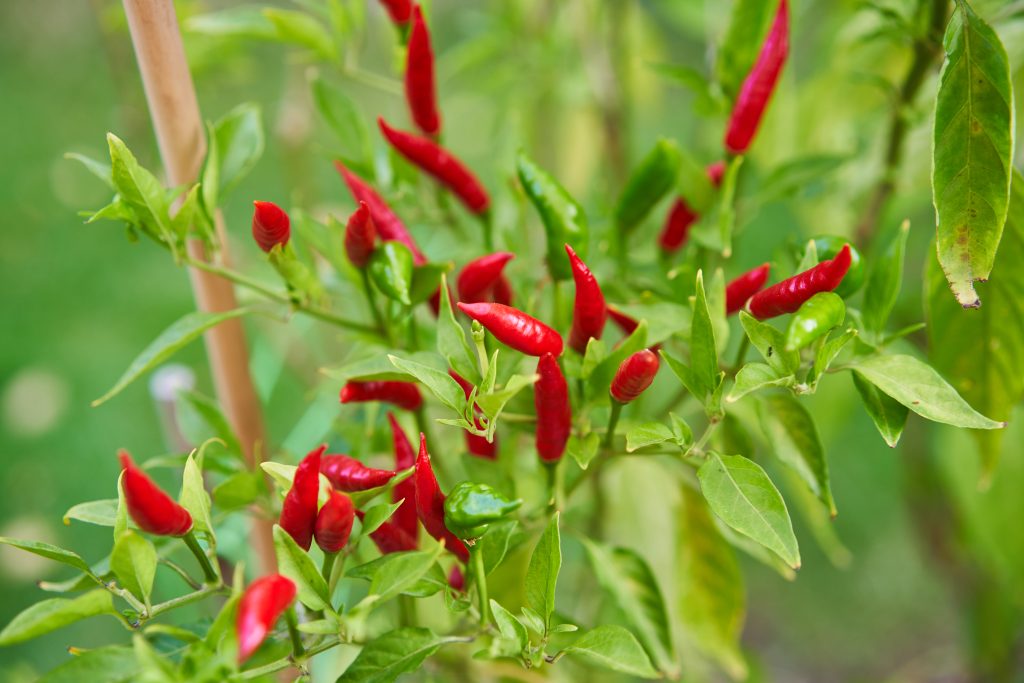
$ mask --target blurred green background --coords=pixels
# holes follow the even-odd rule
[[[169,449],[145,381],[98,409],[88,407],[153,337],[192,306],[187,276],[149,243],[130,244],[116,223],[83,224],[76,212],[105,204],[107,190],[63,154],[71,150],[103,158],[105,132],[115,131],[150,169],[160,167],[120,5],[106,0],[54,3],[14,0],[0,4],[0,79],[6,102],[0,110],[0,204],[6,217],[0,272],[3,299],[0,362],[0,535],[46,540],[86,554],[106,541],[107,529],[60,523],[63,512],[75,502],[114,496],[119,446],[146,457]],[[888,450],[867,419],[851,386],[835,380],[810,400],[827,448],[839,510],[833,528],[846,549],[822,553],[798,519],[805,564],[794,582],[743,558],[750,606],[743,640],[757,663],[753,679],[791,682],[1024,680],[1020,613],[1024,604],[1024,503],[1024,432],[1012,426],[992,489],[979,491],[975,446],[965,435],[924,425],[914,416],[899,449]],[[604,216],[626,170],[616,157],[635,161],[658,136],[674,137],[703,161],[713,161],[723,126],[712,105],[655,67],[668,63],[706,73],[728,18],[729,2],[592,0],[434,1],[431,10],[444,116],[451,145],[496,191],[507,244],[540,253],[535,233],[521,234],[510,219],[509,182],[514,151],[522,144],[582,198],[593,216]],[[745,215],[734,264],[736,273],[816,233],[850,234],[879,170],[889,96],[879,80],[899,80],[910,54],[904,42],[884,30],[881,13],[853,0],[795,0],[791,59],[746,171],[756,178],[783,162],[814,154],[842,156],[845,163]],[[279,45],[217,39],[186,35],[203,113],[212,120],[244,100],[262,104],[268,137],[267,153],[224,210],[242,267],[263,268],[247,235],[251,199],[258,198],[344,215],[351,205],[328,162],[333,145],[312,110],[306,82],[311,66]],[[891,231],[904,216],[913,221],[905,285],[896,317],[907,324],[922,320],[921,277],[933,230],[929,184],[931,80],[908,117],[914,122],[896,195],[881,225]],[[256,360],[291,353],[289,376],[266,395],[272,441],[284,440],[312,396],[316,365],[344,354],[327,343],[306,349],[297,330],[261,323],[253,332]],[[376,2],[367,2],[367,28],[355,52],[363,78],[339,78],[366,117],[379,158],[385,155],[372,122],[378,114],[405,121],[395,78],[394,34]],[[91,621],[0,652],[0,680],[27,681],[64,660],[66,646],[91,647],[124,636],[113,620]],[[64,577],[54,564],[3,546],[0,550],[0,623],[43,596],[34,582]],[[1011,3],[976,2],[980,14],[996,18],[1020,91],[1024,25]],[[453,258],[454,237],[418,231],[427,253]],[[200,389],[210,391],[201,345],[194,345],[176,359],[196,369]],[[655,482],[643,501],[623,501],[641,521],[660,493]],[[611,527],[612,539],[629,546],[640,543],[625,523]],[[621,114],[622,140],[607,143],[608,112]],[[233,4],[180,2],[182,17]],[[1011,667],[1001,678],[984,678],[986,660]],[[657,572],[671,570],[653,547],[644,547]],[[883,5],[907,13],[914,2],[894,0]],[[623,491],[646,486],[622,474]],[[513,266],[521,274],[533,268],[522,256]]]

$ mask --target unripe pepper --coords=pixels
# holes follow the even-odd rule
[[[392,502],[404,501],[392,517],[394,524],[414,540],[414,548],[418,529],[418,518],[415,501],[415,484],[414,477],[409,477],[392,487]],[[416,455],[412,445],[393,414],[389,412],[387,417],[391,428],[396,471],[403,471],[415,465]]]
[[[412,0],[379,0],[387,11],[394,23],[398,25],[402,26],[408,23],[412,12]]]
[[[369,535],[382,554],[387,554],[404,551],[415,550],[418,546],[415,534],[411,535],[402,530],[396,523],[385,521],[374,531]],[[360,510],[356,510],[355,514],[361,521],[366,515]]]
[[[277,245],[283,246],[288,243],[290,236],[290,219],[286,212],[274,203],[266,201],[254,201],[254,213],[252,223],[252,234],[259,247],[265,252],[269,253]]]
[[[813,296],[801,305],[791,318],[786,334],[785,351],[796,351],[808,345],[842,323],[845,318],[845,305],[841,297],[833,292],[821,292]]]
[[[681,160],[679,151],[672,141],[661,139],[650,151],[631,174],[618,200],[613,217],[620,239],[639,225],[666,193],[670,191],[676,183]]]
[[[412,25],[408,45],[404,84],[406,97],[412,120],[421,131],[430,136],[437,136],[441,128],[441,122],[437,107],[434,65],[434,54],[432,49],[429,31],[423,17],[421,7],[417,4],[412,11]]]
[[[367,265],[374,250],[377,232],[366,202],[360,200],[358,209],[351,215],[346,224],[344,239],[345,250],[349,260],[354,266],[361,269]]]
[[[540,356],[550,353],[556,356],[562,354],[563,344],[561,336],[552,328],[540,321],[517,309],[497,303],[481,303],[469,304],[460,301],[457,306],[467,316],[477,321],[501,342],[510,347],[527,355]]]
[[[135,465],[127,451],[122,449],[118,454],[123,470],[122,484],[125,502],[129,514],[139,528],[151,534],[165,536],[183,536],[191,530],[193,523],[190,513],[161,490],[152,480]]]
[[[575,283],[574,315],[569,340],[570,347],[582,354],[591,338],[600,339],[607,319],[607,309],[605,299],[598,283],[591,271],[576,254],[570,245],[566,244],[565,249],[569,258]]]
[[[788,55],[788,7],[787,0],[780,0],[775,19],[763,44],[757,59],[743,83],[733,108],[725,136],[724,143],[727,150],[733,154],[743,154],[749,147],[758,129],[764,112],[770,99]]]
[[[454,487],[444,502],[444,520],[448,529],[458,537],[464,539],[473,539],[483,535],[488,525],[506,517],[521,506],[522,500],[510,500],[491,486],[479,483],[464,481]]]
[[[520,182],[527,196],[539,214],[545,230],[547,250],[546,258],[548,269],[553,279],[564,280],[571,277],[572,271],[563,257],[564,244],[570,244],[582,258],[586,258],[589,230],[586,215],[581,205],[549,174],[521,151],[517,158],[517,169]]]
[[[537,420],[536,424],[535,443],[537,451],[541,459],[546,462],[556,462],[563,456],[571,431],[571,410],[567,382],[554,355],[547,353],[540,357],[537,367],[538,380],[534,385],[534,400]]]
[[[415,265],[424,265],[427,260],[406,227],[390,207],[370,185],[350,171],[339,161],[335,161],[335,166],[345,182],[353,198],[358,202],[364,202],[367,206],[378,233],[383,241],[397,241],[407,246],[412,253]]]
[[[400,381],[348,381],[340,392],[340,403],[345,404],[355,402],[381,401],[390,403],[405,410],[416,411],[422,404],[422,397],[415,383]]]
[[[444,509],[445,496],[441,491],[433,471],[424,435],[420,434],[420,448],[416,463],[416,468],[414,476],[416,488],[416,505],[420,520],[429,534],[437,540],[444,540],[446,548],[465,563],[469,558],[469,553],[464,543],[448,530],[444,522]]]
[[[845,245],[833,259],[824,261],[809,269],[793,276],[755,294],[750,300],[749,309],[756,319],[762,320],[798,310],[803,303],[819,292],[832,291],[839,285],[851,265],[851,253],[849,245]]]
[[[459,299],[468,303],[476,303],[484,301],[491,297],[494,289],[502,278],[504,266],[516,255],[509,252],[495,252],[481,257],[469,262],[464,266],[457,279],[457,287]]]
[[[355,516],[353,503],[349,497],[332,489],[327,501],[320,510],[317,516],[314,528],[314,537],[318,546],[326,553],[338,553],[347,543],[350,536]]]
[[[634,400],[650,386],[656,375],[660,365],[657,354],[648,349],[643,349],[626,358],[619,366],[611,384],[610,391],[612,398],[621,403],[628,403]]]
[[[311,545],[318,509],[319,479],[321,457],[328,447],[324,444],[309,453],[299,464],[294,474],[293,483],[284,500],[280,517],[279,524],[295,541],[302,549],[308,551]]]
[[[239,603],[236,621],[236,628],[238,639],[238,664],[243,663],[258,649],[280,616],[294,600],[297,590],[295,584],[288,578],[278,574],[272,574],[256,580],[246,588]]]
[[[726,285],[726,315],[732,315],[741,310],[748,300],[762,288],[766,282],[769,274],[770,265],[766,263],[739,276]]]
[[[476,214],[486,214],[490,204],[489,196],[479,181],[465,165],[449,152],[431,140],[391,128],[381,117],[378,121],[382,133],[395,150],[416,166],[433,177],[457,196],[470,211]]]
[[[340,491],[349,492],[363,491],[386,485],[397,473],[392,470],[385,470],[368,467],[356,459],[345,455],[333,454],[322,456],[320,464],[320,471],[331,483],[334,488]]]
[[[493,442],[488,442],[486,437],[464,431],[467,450],[470,454],[480,457],[493,460],[497,457],[497,434],[495,433]],[[449,374],[462,388],[467,399],[471,394],[474,386],[455,371],[450,369]],[[474,425],[478,430],[484,428],[479,416],[479,410],[474,417]]]
[[[664,227],[659,237],[659,245],[664,251],[673,252],[677,250],[685,244],[688,238],[690,229],[700,216],[681,196],[673,204],[667,216]],[[720,186],[724,173],[724,163],[720,161],[709,165],[706,169],[706,173],[710,181],[716,188]]]

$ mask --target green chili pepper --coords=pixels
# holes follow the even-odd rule
[[[840,284],[833,291],[844,299],[848,298],[858,291],[865,280],[865,269],[860,253],[850,244],[851,265]],[[836,236],[830,235],[826,236],[819,236],[814,238],[819,261],[829,260],[835,257],[844,245],[850,243],[846,239]]]
[[[412,286],[413,272],[413,257],[411,251],[404,244],[394,241],[387,241],[374,251],[368,266],[370,276],[380,291],[388,297],[406,305],[411,305],[410,291]]]
[[[297,302],[315,302],[323,297],[323,289],[320,282],[306,265],[298,259],[290,243],[282,245],[275,245],[269,253],[269,260],[285,282],[292,299]]]
[[[511,500],[488,485],[465,481],[455,486],[444,501],[444,514],[445,524],[450,531],[460,538],[467,539],[477,538],[483,534],[489,524],[501,520],[521,506],[522,500]]]
[[[631,231],[637,227],[664,196],[675,187],[681,161],[680,153],[674,142],[661,138],[633,171],[618,200],[614,214],[614,221],[620,236]]]
[[[810,298],[794,313],[787,331],[785,347],[785,351],[795,351],[808,345],[842,323],[845,318],[845,305],[841,297],[832,292],[820,292]]]
[[[569,244],[581,258],[586,258],[589,231],[586,216],[582,207],[552,176],[533,162],[524,152],[520,151],[517,160],[518,175],[525,192],[540,216],[545,228],[547,247],[547,265],[552,278],[556,280],[569,279],[572,275],[569,263],[565,257],[564,245]]]

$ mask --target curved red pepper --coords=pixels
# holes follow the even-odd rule
[[[412,25],[408,45],[405,78],[404,82],[406,97],[412,120],[421,131],[430,136],[435,136],[440,132],[441,124],[440,117],[437,107],[434,67],[434,54],[432,49],[429,31],[423,17],[421,7],[417,4],[412,11]]]
[[[418,528],[418,518],[415,501],[415,483],[413,477],[409,477],[394,486],[392,493],[392,502],[404,501],[392,518],[397,526],[405,533],[415,540]],[[405,470],[415,465],[416,455],[412,445],[393,414],[389,412],[388,418],[392,433],[393,448],[395,460],[395,470],[400,471]]]
[[[341,550],[348,542],[354,521],[354,507],[350,498],[342,493],[332,490],[327,501],[318,513],[314,528],[314,537],[318,546],[326,553],[335,553]]]
[[[503,270],[505,266],[515,255],[509,252],[497,252],[472,260],[464,266],[457,279],[457,288],[460,300],[470,303],[475,303],[486,301],[503,276]]]
[[[503,273],[496,282],[492,290],[491,295],[494,302],[508,306],[512,304],[514,294],[510,282]]]
[[[252,234],[259,247],[265,252],[270,252],[276,244],[284,246],[290,239],[290,219],[286,212],[274,203],[265,201],[254,201],[254,213],[252,223]]]
[[[459,565],[453,565],[448,575],[448,582],[450,587],[457,592],[462,592],[465,588],[465,577]]]
[[[258,649],[278,619],[295,598],[297,590],[295,584],[288,578],[278,574],[272,574],[256,580],[246,588],[239,603],[236,621],[236,629],[238,637],[238,664],[243,663]]]
[[[470,454],[487,459],[497,459],[497,434],[494,434],[494,442],[488,442],[486,437],[464,431],[467,450]],[[471,395],[474,385],[453,370],[449,369],[449,374],[462,388],[467,399]],[[477,413],[474,417],[474,426],[478,429],[485,429]]]
[[[415,265],[424,265],[427,260],[406,227],[390,207],[370,185],[350,171],[339,161],[335,161],[335,166],[345,182],[353,198],[358,202],[364,202],[367,206],[378,233],[383,241],[397,241],[407,246],[412,253]]]
[[[369,535],[382,554],[414,550],[418,547],[415,533],[411,535],[402,530],[396,523],[386,521]],[[360,510],[356,510],[356,515],[362,521],[366,515]]]
[[[673,252],[677,250],[685,244],[688,238],[690,229],[700,216],[684,199],[678,198],[673,204],[668,215],[663,229],[659,237],[659,245],[664,251]],[[706,167],[706,173],[713,186],[719,187],[724,176],[725,164],[721,160]]]
[[[588,267],[577,255],[570,245],[566,244],[565,249],[569,258],[575,285],[574,313],[569,342],[569,346],[581,354],[585,352],[587,344],[591,338],[600,339],[607,319],[607,309],[604,296],[596,279]]]
[[[431,140],[391,128],[381,117],[378,121],[382,133],[394,149],[416,166],[436,179],[458,197],[471,212],[482,215],[488,210],[490,203],[489,196],[479,181],[465,165],[449,152]]]
[[[387,11],[394,23],[400,25],[408,24],[412,11],[412,0],[379,0]]]
[[[349,492],[363,491],[386,485],[395,475],[396,471],[379,469],[368,467],[356,459],[346,455],[333,454],[323,456],[320,463],[320,471],[331,483],[334,488],[340,491]]]
[[[757,59],[743,83],[733,108],[724,140],[725,147],[731,154],[742,154],[748,149],[758,129],[764,112],[770,99],[788,55],[788,7],[787,0],[780,0],[775,19],[763,44]]]
[[[770,265],[766,263],[739,276],[726,285],[726,315],[731,315],[741,310],[748,300],[764,286],[769,276]]]
[[[629,336],[635,331],[639,324],[637,320],[626,314],[610,304],[607,308],[609,316],[622,332],[624,336]]]
[[[648,349],[644,349],[631,355],[622,362],[617,370],[610,387],[611,396],[620,403],[628,403],[634,400],[650,386],[656,375],[660,365],[657,354]]]
[[[557,462],[563,455],[571,430],[571,411],[567,383],[555,357],[551,354],[545,354],[539,359],[537,367],[538,380],[534,385],[534,400],[537,418],[535,439],[536,449],[541,459],[546,462]]]
[[[414,477],[416,489],[416,505],[420,520],[427,531],[434,539],[445,541],[445,547],[463,562],[469,561],[469,554],[465,544],[447,529],[444,520],[444,495],[441,491],[431,466],[430,456],[427,450],[424,434],[420,434],[420,447]]]
[[[562,354],[563,344],[561,336],[551,327],[519,310],[505,305],[494,303],[469,303],[459,302],[457,307],[465,314],[478,322],[504,344],[527,355],[540,356],[550,353],[556,356]]]
[[[308,551],[311,545],[318,509],[319,477],[321,457],[328,447],[324,444],[308,454],[299,464],[294,475],[293,483],[284,500],[280,517],[279,524],[296,542],[302,548]]]
[[[390,403],[406,410],[415,411],[422,405],[422,397],[415,383],[399,381],[349,381],[340,392],[340,403],[345,404],[355,402],[381,401]]]
[[[833,259],[824,261],[809,269],[793,276],[755,294],[750,300],[749,308],[753,316],[761,320],[797,311],[803,303],[818,293],[835,290],[851,266],[851,253],[848,243],[837,254]]]
[[[123,470],[122,484],[125,502],[129,514],[141,530],[155,535],[168,536],[183,536],[191,530],[193,523],[190,513],[159,488],[151,479],[136,466],[127,451],[122,449],[118,454]]]
[[[357,209],[347,221],[344,236],[344,244],[349,261],[358,268],[364,268],[374,251],[377,231],[365,201],[360,201]]]

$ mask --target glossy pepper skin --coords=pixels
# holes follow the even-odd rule
[[[509,306],[495,303],[481,303],[469,304],[459,301],[458,308],[470,318],[477,321],[502,343],[526,355],[539,356],[549,353],[556,356],[561,355],[563,348],[562,338],[554,329],[523,312]]]
[[[464,543],[448,530],[444,521],[444,508],[445,496],[441,491],[432,467],[424,436],[420,434],[420,447],[414,477],[416,489],[416,505],[420,520],[427,531],[433,538],[445,541],[445,547],[463,562],[469,560],[469,553]]]
[[[416,385],[412,382],[394,381],[349,381],[340,392],[340,402],[344,404],[356,402],[384,401],[406,410],[415,411],[422,405],[422,397]]]
[[[318,509],[319,479],[321,458],[327,447],[325,443],[309,453],[300,463],[296,470],[292,486],[287,493],[283,503],[279,524],[295,541],[304,550],[308,551],[311,545]]]
[[[409,477],[394,486],[392,490],[392,502],[404,501],[392,517],[392,523],[415,541],[418,529],[418,518],[415,501],[415,484],[414,477]],[[415,465],[416,455],[412,445],[393,414],[389,412],[387,417],[391,429],[396,471],[403,471]]]
[[[236,620],[236,627],[238,638],[238,664],[243,663],[258,649],[280,616],[294,600],[297,590],[295,584],[288,578],[278,574],[272,574],[256,580],[247,587],[240,600]]]
[[[797,311],[803,303],[819,292],[832,291],[839,285],[851,265],[851,254],[849,245],[845,245],[833,259],[824,261],[809,269],[793,276],[757,293],[750,299],[749,308],[753,316],[762,320]]]
[[[511,500],[489,485],[467,481],[463,481],[455,486],[444,501],[444,517],[447,528],[458,537],[465,539],[472,539],[483,535],[488,525],[506,517],[521,506],[522,500]]]
[[[514,296],[510,282],[505,275],[501,275],[496,282],[491,292],[494,303],[497,303],[508,306],[512,304]]]
[[[166,494],[144,473],[135,465],[127,451],[121,450],[118,455],[123,469],[122,486],[126,505],[129,515],[142,530],[155,535],[168,536],[183,536],[191,530],[193,523],[190,513]]]
[[[607,319],[607,305],[601,289],[594,275],[577,255],[570,245],[566,244],[564,247],[570,262],[575,284],[574,314],[569,341],[569,346],[579,353],[584,353],[588,342],[592,338],[600,339]]]
[[[393,22],[398,25],[404,25],[408,23],[412,13],[412,0],[379,0],[390,16]]]
[[[269,253],[276,245],[284,246],[290,239],[290,219],[286,212],[274,203],[265,201],[254,201],[254,213],[252,223],[252,234],[259,247],[265,252]]]
[[[557,462],[563,455],[571,430],[571,410],[567,383],[555,357],[548,352],[539,359],[537,367],[538,380],[534,385],[534,401],[537,419],[535,437],[535,445],[540,458],[545,462]]]
[[[676,251],[686,243],[688,238],[690,229],[700,216],[681,196],[673,204],[666,218],[666,222],[658,240],[660,246],[664,251],[671,252]],[[716,162],[706,167],[706,173],[709,179],[715,187],[719,187],[724,173],[724,162]]]
[[[608,315],[615,324],[622,331],[623,335],[628,337],[635,331],[640,322],[613,306],[608,305]]]
[[[835,257],[843,246],[849,246],[851,255],[851,265],[842,281],[833,291],[845,300],[858,291],[863,284],[866,274],[863,260],[858,250],[840,237],[832,235],[825,235],[814,238],[817,253],[819,261],[830,259]]]
[[[378,122],[383,135],[395,150],[416,166],[433,177],[457,196],[470,211],[476,214],[485,214],[491,203],[488,194],[477,178],[461,161],[432,140],[392,128],[381,117]]]
[[[493,442],[488,442],[485,437],[464,431],[467,450],[469,453],[475,456],[493,460],[497,457],[497,435],[495,433]],[[448,374],[458,383],[463,390],[466,397],[468,399],[474,387],[471,383],[453,370],[450,369]],[[484,429],[483,424],[478,415],[474,415],[474,424],[477,429]]]
[[[314,537],[318,546],[326,553],[338,553],[347,543],[350,536],[355,516],[353,503],[349,497],[332,489],[327,501],[318,513],[314,528]]]
[[[586,215],[581,205],[549,174],[530,159],[524,152],[520,151],[517,158],[517,170],[520,183],[541,219],[545,229],[547,252],[546,259],[548,270],[554,280],[566,280],[572,276],[571,269],[563,257],[563,246],[569,243],[582,258],[586,258],[589,229]]]
[[[497,252],[492,254],[488,254],[469,262],[462,269],[457,279],[457,289],[460,300],[469,303],[477,303],[485,301],[494,296],[493,292],[495,288],[503,278],[503,272],[505,265],[516,256],[509,252]]]
[[[726,287],[726,315],[733,315],[743,308],[743,307],[752,296],[762,289],[768,278],[771,264],[765,263],[739,276],[728,283]]]
[[[404,224],[390,207],[368,183],[350,171],[339,161],[335,161],[335,167],[345,182],[353,198],[358,202],[362,202],[366,204],[377,231],[381,239],[387,241],[397,241],[407,246],[412,253],[415,265],[424,265],[427,260]]]
[[[360,200],[358,209],[351,215],[346,224],[344,236],[344,242],[346,253],[350,262],[358,268],[365,268],[375,248],[375,243],[377,235],[377,231],[366,202]]]
[[[787,0],[780,0],[775,18],[762,46],[757,59],[743,83],[734,105],[725,135],[724,145],[731,154],[742,154],[747,151],[757,131],[787,58],[788,52],[789,28]]]
[[[845,318],[846,307],[841,297],[833,292],[821,292],[813,296],[802,304],[790,320],[786,335],[785,351],[795,351],[809,345],[843,322]]]
[[[385,470],[368,467],[356,459],[345,455],[333,454],[322,456],[320,464],[320,471],[331,483],[333,487],[339,491],[348,492],[364,491],[386,485],[397,473],[392,470]]]
[[[423,133],[430,136],[437,136],[441,128],[441,122],[437,104],[434,62],[434,58],[429,31],[423,16],[421,7],[417,4],[412,11],[412,27],[409,38],[404,82],[406,98],[412,120]]]
[[[626,358],[619,366],[611,384],[610,391],[611,396],[617,401],[624,404],[633,401],[651,385],[657,373],[660,363],[657,355],[649,349],[643,349]]]
[[[396,523],[386,521],[369,535],[382,554],[414,550],[418,547],[415,533],[411,535],[402,530]],[[366,515],[360,510],[356,510],[356,516],[363,520]]]

